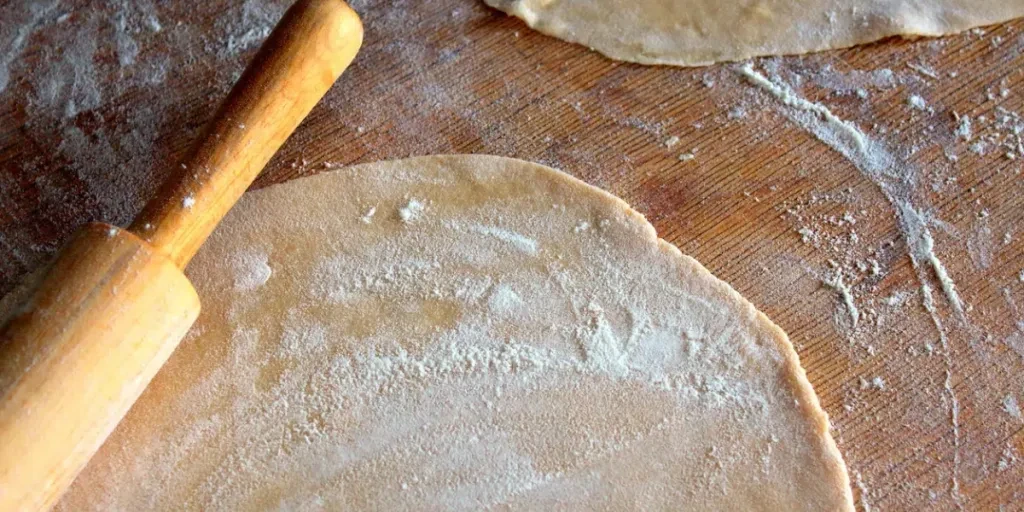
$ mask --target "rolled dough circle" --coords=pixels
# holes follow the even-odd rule
[[[1024,16],[1024,3],[1019,0],[929,0],[910,2],[899,0],[760,0],[753,1],[718,0],[484,0],[490,5],[522,19],[533,29],[564,40],[585,45],[613,59],[640,63],[697,66],[726,61],[737,61],[759,56],[799,54],[853,46],[893,36],[938,36]]]
[[[652,226],[622,201],[556,170],[513,159],[485,156],[436,156],[356,166],[247,193],[187,269],[205,303],[199,322],[61,502],[57,510],[477,510],[489,507],[516,509],[853,510],[847,475],[822,411],[786,335],[725,283],[657,236]]]

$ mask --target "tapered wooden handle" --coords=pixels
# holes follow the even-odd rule
[[[349,64],[361,44],[362,30],[358,16],[341,0],[299,0],[284,17],[249,66],[190,157],[127,231],[99,223],[84,228],[60,254],[29,302],[0,329],[0,512],[45,510],[55,503],[153,378],[197,317],[200,302],[182,269],[275,152]]]
[[[166,184],[131,225],[130,230],[165,254],[180,267],[185,266],[222,218],[249,186],[269,160],[353,59],[362,42],[362,26],[357,15],[342,0],[299,0],[285,15],[244,73],[192,154],[176,171],[177,175]]]

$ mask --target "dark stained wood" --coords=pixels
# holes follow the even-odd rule
[[[1024,423],[1005,409],[1008,396],[1024,405],[1024,203],[1023,158],[1009,160],[1000,150],[977,156],[954,133],[953,111],[973,118],[975,136],[994,133],[998,117],[1024,110],[1024,21],[936,40],[892,40],[841,51],[760,61],[760,66],[778,66],[786,79],[805,77],[799,91],[885,142],[915,180],[915,205],[930,216],[936,255],[945,263],[969,309],[961,320],[938,292],[934,319],[922,306],[921,283],[938,286],[930,269],[914,270],[894,210],[880,189],[845,159],[780,113],[778,103],[740,79],[733,65],[683,69],[615,63],[583,48],[546,37],[472,0],[384,1],[353,2],[366,27],[365,45],[351,68],[272,161],[256,187],[324,171],[329,161],[340,165],[434,153],[489,153],[532,160],[557,167],[626,199],[649,218],[661,235],[735,287],[790,334],[826,411],[858,487],[854,493],[876,510],[1016,509],[1024,502]],[[0,99],[0,294],[42,261],[79,225],[93,219],[126,224],[189,146],[258,44],[259,27],[271,25],[284,2],[220,0],[155,5],[162,30],[150,31],[143,22],[148,3],[61,6],[43,18],[9,66],[11,78]],[[878,261],[879,273],[852,271],[848,280],[864,319],[855,331],[837,293],[821,284],[835,263],[848,270],[871,258]],[[899,82],[893,87],[869,87],[866,101],[824,85],[828,67],[850,79],[854,71],[891,70]],[[133,65],[118,64],[116,19],[123,13],[139,51]],[[0,56],[11,46],[4,25],[26,19],[23,2],[7,2],[0,10]],[[92,41],[92,77],[58,81],[76,68],[67,62]],[[915,111],[907,104],[910,94],[921,94],[932,111]],[[831,239],[818,245],[801,241],[801,227]],[[932,67],[937,80],[909,68],[908,62]],[[904,307],[885,304],[897,291],[907,294]],[[857,221],[853,226],[832,221],[849,211]],[[697,147],[695,160],[680,163],[678,154]],[[85,107],[67,116],[70,99]],[[662,143],[674,135],[681,141],[670,150]],[[885,389],[862,384],[881,377]],[[100,99],[86,93],[93,79]],[[842,242],[855,230],[857,243]]]
[[[195,148],[135,219],[130,232],[102,223],[91,224],[62,249],[30,300],[33,306],[0,326],[0,483],[0,511],[49,510],[61,497],[156,375],[195,322],[200,310],[200,298],[182,270],[275,153],[353,60],[362,41],[362,24],[354,11],[341,0],[300,0],[291,6],[230,92]],[[119,65],[126,68],[134,58],[126,20],[121,19],[116,26]],[[85,61],[71,84],[74,89],[93,63]]]

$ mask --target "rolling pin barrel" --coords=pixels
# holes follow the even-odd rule
[[[289,9],[234,88],[195,149],[127,231],[105,224],[86,225],[62,250],[28,303],[0,329],[0,511],[46,510],[56,502],[123,417],[179,343],[197,317],[200,309],[198,296],[181,270],[273,155],[353,59],[362,41],[362,27],[357,15],[341,0],[300,0]]]
[[[4,510],[35,510],[49,507],[108,436],[172,352],[200,312],[199,298],[186,277],[173,262],[133,234],[105,224],[92,224],[79,231],[61,253],[29,303],[7,325],[0,339],[0,459],[0,507]]]

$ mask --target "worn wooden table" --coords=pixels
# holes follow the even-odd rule
[[[1024,183],[1016,148],[1024,123],[1016,113],[1024,109],[1024,21],[936,40],[892,40],[856,49],[759,61],[756,67],[855,124],[894,156],[903,195],[895,202],[878,181],[795,121],[800,116],[742,78],[736,65],[681,69],[623,64],[539,34],[474,0],[353,2],[364,18],[367,39],[356,63],[278,155],[255,186],[265,186],[339,165],[433,153],[489,153],[533,160],[560,168],[626,199],[649,218],[661,234],[739,290],[790,334],[828,414],[853,478],[860,507],[876,510],[1024,510],[1024,310]],[[8,0],[0,5],[0,294],[48,257],[77,226],[92,219],[126,223],[186,149],[287,3],[269,0],[162,3],[123,0],[104,3]],[[913,267],[908,241],[918,237],[898,221],[897,208],[908,204],[926,220],[936,256],[946,266],[967,309],[962,316],[954,312],[930,266]],[[840,292],[826,284],[842,276],[859,321]],[[970,138],[962,128],[954,114],[971,119]],[[930,288],[935,312],[925,309]]]

